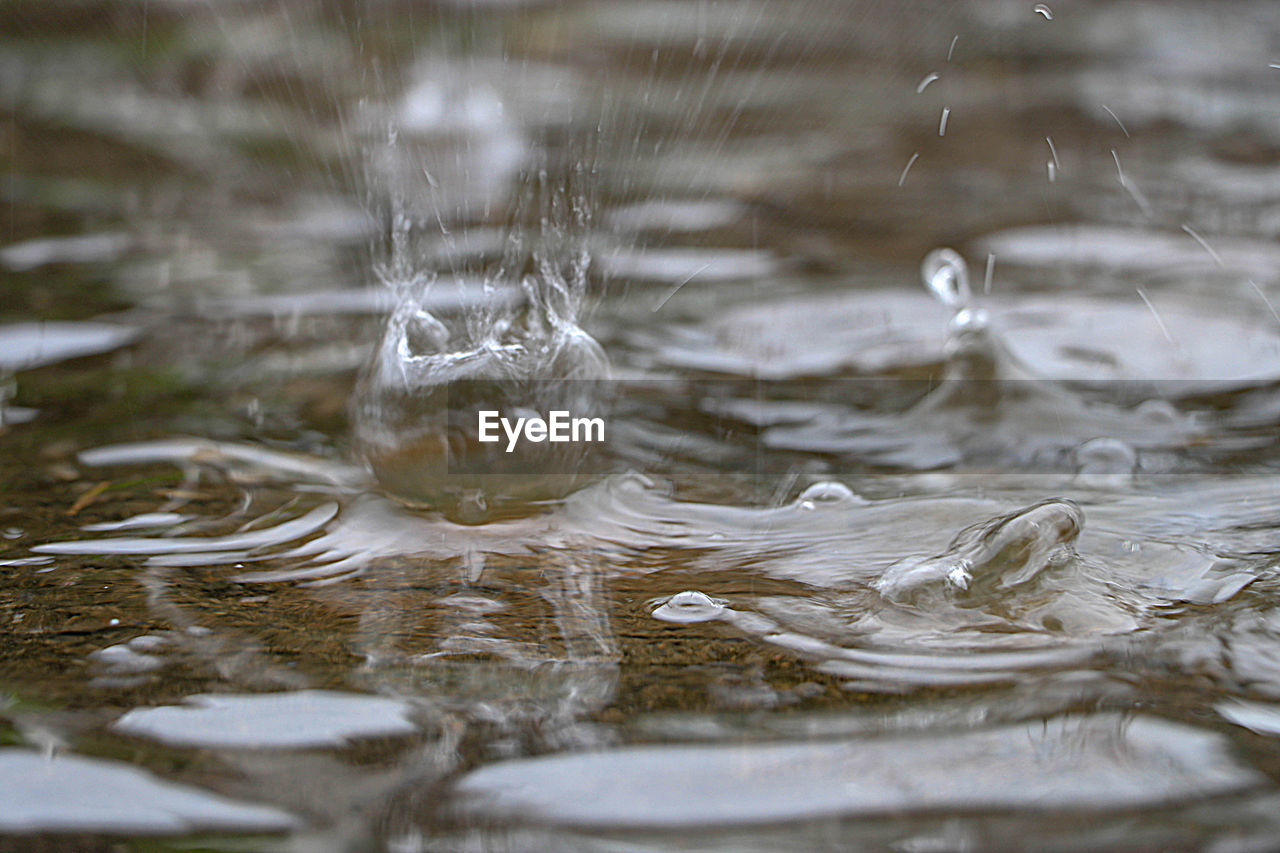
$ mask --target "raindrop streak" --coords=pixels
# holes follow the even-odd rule
[[[913,165],[919,157],[919,152],[915,152],[910,158],[901,173],[897,184],[900,188],[903,186],[908,173]]]
[[[1171,345],[1176,345],[1167,328],[1153,304],[1142,288],[1135,288],[1135,290],[1150,311],[1156,322],[1162,334]]]
[[[1193,238],[1210,256],[1219,268],[1224,266],[1222,259],[1214,249],[1210,246],[1206,240],[1202,237],[1188,225],[1184,223],[1181,227],[1183,231]]]
[[[700,274],[712,266],[712,261],[703,265],[673,286],[653,308],[652,311],[656,312],[662,308],[678,291]]]
[[[1117,152],[1111,148],[1111,153],[1116,166],[1120,185],[1128,192],[1144,215],[1149,218],[1153,215],[1153,210],[1149,202],[1136,186],[1129,182],[1121,167]]]
[[[983,291],[984,295],[990,295],[996,256],[994,252],[989,252],[987,258]]]
[[[1270,312],[1277,321],[1280,321],[1280,315],[1271,301],[1254,280],[1249,279],[1248,283],[1260,297]]]
[[[958,41],[959,35],[957,34],[952,38],[947,54],[947,62],[951,62],[954,50]]]
[[[1033,11],[1034,13],[1042,15],[1046,20],[1053,20],[1053,15],[1052,11],[1046,4],[1040,3],[1034,6]]]
[[[1106,111],[1115,121],[1127,138],[1130,138],[1130,135],[1123,123],[1112,109],[1105,104],[1102,104],[1102,109]]]
[[[1051,137],[1046,136],[1045,140],[1050,150],[1054,166],[1057,171],[1061,171],[1060,162],[1053,142]]]
[[[1110,149],[1110,152],[1116,165],[1119,183],[1123,186],[1126,186],[1126,181],[1117,153],[1115,149]]]
[[[941,113],[939,127],[939,136],[941,137],[945,136],[950,110],[948,107],[944,107]]]
[[[917,86],[916,89],[917,94],[921,93],[933,82],[939,79],[940,75],[936,72],[931,71],[923,78]]]

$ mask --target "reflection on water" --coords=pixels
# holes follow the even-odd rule
[[[0,337],[0,633],[0,836],[47,834],[68,850],[153,834],[212,847],[427,850],[1192,848],[1267,849],[1276,836],[1280,669],[1276,469],[1280,332],[1275,254],[1275,28],[1264,4],[1176,4],[643,2],[301,8],[295,4],[11,9],[0,13],[0,94],[4,95]],[[489,453],[456,414],[474,403],[532,412],[561,407],[607,415],[611,440],[594,455],[544,444]]]

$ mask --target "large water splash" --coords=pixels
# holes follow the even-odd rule
[[[437,509],[456,519],[475,523],[568,493],[580,480],[575,469],[586,449],[582,444],[540,444],[515,456],[480,440],[476,415],[480,409],[506,413],[564,410],[581,417],[598,413],[596,382],[609,376],[608,360],[598,343],[579,326],[588,293],[590,202],[576,181],[558,187],[545,168],[523,177],[523,206],[537,213],[534,224],[512,222],[501,262],[484,272],[477,286],[484,298],[457,318],[441,318],[426,308],[429,291],[445,284],[436,271],[425,267],[416,246],[428,228],[437,227],[449,243],[450,233],[437,207],[431,224],[413,215],[402,196],[393,194],[387,259],[376,267],[377,278],[395,294],[395,307],[353,397],[352,409],[357,451],[388,493],[408,503]],[[455,267],[448,275],[455,287],[464,286]],[[580,163],[574,170],[578,178],[587,167]]]

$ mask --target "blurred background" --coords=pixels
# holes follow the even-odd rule
[[[0,678],[0,833],[34,849],[752,850],[1057,848],[1267,850],[1274,840],[1280,668],[1275,610],[1277,420],[1280,416],[1280,17],[1269,2],[753,0],[243,2],[239,0],[61,0],[0,5]],[[600,344],[618,381],[604,476],[562,501],[471,527],[405,507],[364,469],[355,422],[382,423],[362,380],[409,305],[408,349],[438,321],[474,337],[508,322],[538,257],[585,258],[582,300],[565,317]],[[960,253],[921,282],[921,260],[942,246]],[[396,467],[416,453],[387,416]]]

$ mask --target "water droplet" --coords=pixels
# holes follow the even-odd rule
[[[1053,12],[1045,3],[1039,3],[1034,6],[1033,11],[1034,13],[1042,15],[1046,20],[1053,20]]]
[[[939,79],[940,75],[936,72],[929,72],[919,83],[916,88],[917,94],[921,93],[932,83]]]
[[[712,598],[698,591],[684,591],[658,602],[658,606],[652,612],[652,616],[660,620],[675,623],[686,624],[717,620],[727,611],[726,601]]]
[[[923,261],[921,269],[923,279],[927,288],[933,296],[949,308],[958,311],[968,307],[971,296],[966,263],[961,255],[948,247],[931,251]]]
[[[904,185],[907,175],[913,165],[919,157],[919,152],[914,152],[903,169],[898,180],[898,186],[900,187]]]

